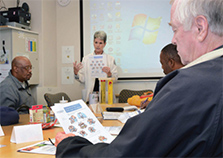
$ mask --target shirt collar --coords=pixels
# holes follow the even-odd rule
[[[223,48],[223,45],[220,46],[213,50],[215,50]]]
[[[93,53],[95,55],[99,55],[97,54],[95,52],[95,50]],[[103,50],[102,54],[99,54],[102,55],[104,54],[104,52]]]
[[[24,80],[23,84],[23,86],[21,82],[21,87],[17,89],[20,90],[26,90],[30,88],[30,86],[26,80],[25,82]]]
[[[15,84],[19,91],[20,90],[25,90],[29,88],[30,86],[28,83],[28,81],[24,81],[25,85],[25,87],[23,87],[22,83],[15,77],[13,75],[12,76],[11,69],[8,74],[9,74],[9,77],[13,80]]]
[[[223,55],[223,45],[217,48],[211,52],[205,54],[201,56],[192,62],[183,67],[182,68],[182,69],[187,68],[188,68],[197,64],[210,60],[214,59]]]

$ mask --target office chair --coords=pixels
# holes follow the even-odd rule
[[[53,106],[55,102],[56,103],[57,103],[61,102],[59,101],[62,100],[62,97],[64,97],[64,100],[68,100],[69,103],[71,100],[67,94],[63,92],[58,92],[60,93],[53,94],[49,93],[45,93],[44,96],[45,99],[47,103],[48,107]]]
[[[121,103],[127,103],[128,98],[132,97],[134,95],[138,95],[140,96],[145,94],[146,92],[146,95],[153,93],[153,91],[149,89],[141,90],[134,90],[124,89],[120,92],[119,96],[119,100],[118,98],[120,104]]]
[[[29,115],[29,108],[31,108],[26,105],[24,104],[22,105],[18,108],[15,110],[19,113],[23,113],[21,114],[25,113],[28,113]]]

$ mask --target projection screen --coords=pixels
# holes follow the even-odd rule
[[[171,6],[168,0],[121,0],[117,1],[111,0],[80,0],[81,14],[81,28],[82,52],[82,56],[86,55],[94,51],[93,42],[93,35],[95,31],[102,30],[107,33],[107,43],[104,49],[104,52],[111,55],[115,58],[116,64],[118,67],[119,79],[142,79],[159,78],[164,76],[159,59],[161,49],[166,45],[170,43],[173,35],[171,28],[168,24],[170,21],[170,12]]]

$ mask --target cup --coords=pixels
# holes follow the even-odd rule
[[[97,104],[99,101],[99,96],[98,92],[93,92],[89,94],[89,102],[90,106],[92,104]]]

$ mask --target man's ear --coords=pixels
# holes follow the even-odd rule
[[[200,41],[198,42],[203,42],[207,36],[208,34],[208,22],[205,16],[200,15],[196,17],[195,20],[195,24],[197,31],[197,39]]]
[[[18,72],[18,67],[14,66],[12,68],[14,72]]]
[[[173,59],[169,59],[168,64],[171,69],[173,69],[173,68],[175,65],[175,61]]]

